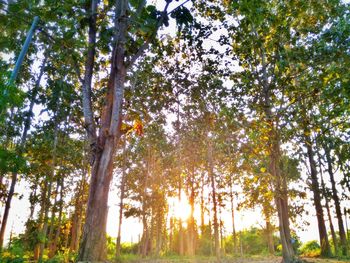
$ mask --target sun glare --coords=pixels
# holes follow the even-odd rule
[[[183,193],[181,200],[177,199],[179,198],[172,197],[168,199],[169,208],[170,212],[170,215],[182,220],[185,221],[190,217],[191,209],[190,205],[189,204],[188,199]]]

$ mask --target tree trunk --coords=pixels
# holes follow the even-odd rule
[[[84,199],[86,188],[86,177],[87,171],[84,169],[82,172],[82,178],[77,188],[75,199],[75,207],[73,216],[72,220],[71,235],[70,245],[69,246],[71,251],[76,252],[79,246],[79,242],[81,234],[82,217],[83,213],[82,213],[84,205],[86,202],[85,197]]]
[[[52,181],[55,175],[56,163],[56,152],[58,140],[58,121],[57,117],[55,112],[55,114],[54,119],[55,117],[54,137],[54,141],[52,153],[52,159],[50,175],[48,176],[46,184],[47,184],[47,193],[45,202],[46,202],[45,206],[44,219],[43,227],[41,231],[42,235],[46,238],[45,239],[40,245],[39,257],[39,261],[41,261],[43,256],[44,252],[45,245],[47,241],[48,231],[48,216],[50,208],[51,202],[50,198],[51,200]],[[58,105],[58,99],[57,102],[56,109],[57,111]]]
[[[311,187],[313,192],[314,198],[314,202],[318,224],[320,242],[321,246],[321,255],[326,257],[331,255],[330,247],[329,245],[327,232],[325,224],[323,210],[322,206],[321,201],[320,189],[317,176],[317,171],[316,164],[314,158],[314,152],[313,152],[311,139],[309,135],[309,130],[305,127],[304,132],[305,142],[307,150],[308,160],[309,158],[311,181]]]
[[[232,176],[231,178],[230,176],[230,198],[231,210],[232,228],[233,246],[233,253],[236,254],[237,254],[237,237],[235,225],[235,220],[234,203],[233,186]]]
[[[205,212],[204,197],[204,177],[202,174],[201,179],[201,188],[200,205],[200,210],[201,226],[200,224],[201,233],[202,237],[204,235],[205,227],[204,216]]]
[[[195,221],[194,216],[195,204],[195,198],[194,179],[194,168],[192,168],[191,176],[190,189],[190,196],[189,201],[191,209],[189,220],[188,228],[189,236],[189,240],[188,245],[189,243],[188,249],[188,253],[190,256],[194,256],[195,252]]]
[[[54,224],[57,207],[58,201],[57,196],[58,198],[58,192],[60,185],[60,179],[61,178],[57,179],[55,192],[54,193],[54,204],[52,205],[51,212],[50,224],[48,234],[48,247],[51,247],[52,241],[53,243],[53,239],[52,237],[54,233],[54,228],[55,228]]]
[[[123,158],[122,171],[122,175],[120,189],[120,195],[119,214],[119,218],[118,231],[116,243],[116,257],[120,257],[121,253],[121,228],[123,216],[123,205],[125,194],[125,186],[126,176],[125,172],[126,168],[126,138],[123,143]]]
[[[330,210],[329,201],[327,193],[326,188],[323,177],[322,164],[322,162],[321,157],[319,151],[319,147],[317,150],[318,163],[319,161],[320,168],[321,186],[322,194],[325,200],[325,205],[329,222],[333,244],[336,256],[338,253],[338,248],[337,239],[333,224],[332,219],[331,211]]]
[[[279,222],[279,229],[282,246],[283,263],[290,263],[294,261],[295,255],[291,241],[291,236],[289,222],[287,183],[285,175],[281,174],[280,167],[281,152],[280,151],[280,140],[278,130],[278,116],[274,116],[272,112],[272,87],[270,82],[269,82],[264,48],[263,47],[259,50],[261,54],[262,74],[261,81],[263,85],[262,98],[266,122],[270,129],[268,133],[269,141],[269,149],[270,153],[269,160],[269,173],[271,174],[274,185],[275,195],[274,197],[277,209]]]
[[[93,115],[91,92],[91,87],[95,56],[96,36],[96,22],[97,16],[98,0],[92,0],[89,18],[89,36],[87,57],[85,65],[85,74],[82,88],[83,98],[83,109],[85,126],[90,144],[92,155],[91,161],[92,167],[89,196],[83,235],[78,256],[78,261],[103,261],[106,257],[106,224],[108,209],[108,197],[113,170],[113,160],[115,152],[115,148],[121,135],[120,130],[122,114],[122,108],[127,70],[144,51],[148,46],[150,39],[126,62],[126,54],[127,32],[130,26],[129,9],[129,1],[125,0],[116,1],[115,24],[115,45],[113,49],[111,61],[111,69],[104,106],[101,116],[101,123],[98,137],[97,134]],[[152,34],[152,39],[156,34],[157,30],[163,23],[170,1],[168,1],[161,16],[158,21],[154,34]],[[145,6],[141,4],[141,9]]]
[[[328,167],[328,171],[330,178],[332,190],[332,196],[335,206],[336,213],[338,222],[339,234],[341,242],[342,249],[342,253],[344,256],[347,255],[347,240],[345,232],[340,203],[340,201],[336,187],[336,183],[334,177],[333,168],[333,164],[330,152],[328,146],[324,145],[324,148]]]
[[[208,151],[209,176],[211,181],[212,192],[213,212],[213,217],[214,237],[214,241],[215,255],[219,260],[220,256],[220,252],[219,231],[219,227],[217,206],[215,180],[213,158],[212,140],[209,138]]]
[[[268,248],[269,254],[273,255],[275,252],[274,246],[273,233],[273,227],[270,221],[270,218],[266,218],[266,236]]]
[[[333,244],[334,246],[335,254],[338,254],[338,248],[337,239],[333,224],[332,220],[332,216],[331,213],[328,199],[326,190],[325,185],[322,174],[322,171],[321,174],[321,178],[322,192],[325,200],[325,204],[330,227]]]
[[[106,100],[101,119],[101,130],[97,142],[95,139],[95,131],[93,130],[90,135],[88,130],[88,136],[91,142],[91,148],[93,153],[92,164],[92,170],[88,202],[85,222],[82,239],[78,256],[78,261],[102,261],[106,259],[106,228],[108,209],[108,197],[113,171],[113,160],[117,143],[121,135],[120,132],[122,105],[124,94],[124,87],[126,76],[125,53],[126,34],[128,21],[127,12],[127,1],[117,1],[118,6],[116,14],[116,27],[118,31],[116,38],[116,44],[113,51],[112,66],[108,86],[108,91],[106,95]],[[86,63],[86,68],[93,68],[96,33],[96,19],[97,1],[92,0],[92,14],[90,18],[89,43],[93,43],[93,51]],[[92,115],[92,111],[88,104],[83,102],[84,108],[88,108],[87,112],[84,116],[87,127],[91,125],[89,115]],[[85,76],[91,83],[91,77]],[[91,99],[86,92],[82,92]]]
[[[64,199],[63,201],[64,195],[63,191],[64,187],[64,177],[63,177],[59,180],[58,184],[60,185],[60,194],[59,207],[57,223],[55,234],[53,239],[50,243],[49,250],[49,258],[53,257],[55,254],[57,250],[57,248],[60,232],[61,225],[62,219],[63,205]]]

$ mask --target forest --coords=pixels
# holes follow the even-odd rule
[[[350,2],[344,0],[66,0],[0,0],[0,263],[31,262],[262,262],[341,262],[350,260],[350,119]]]

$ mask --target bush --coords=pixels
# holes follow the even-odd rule
[[[139,245],[138,243],[122,243],[121,246],[121,254],[136,254],[138,253],[138,249]]]
[[[321,250],[320,246],[316,240],[311,240],[313,241],[309,241],[302,245],[302,246],[300,249],[300,254],[303,256],[312,257],[316,257],[320,256],[321,252]]]

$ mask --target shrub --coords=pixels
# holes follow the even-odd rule
[[[311,257],[315,257],[320,256],[321,250],[320,246],[316,240],[311,240],[313,241],[309,241],[302,245],[302,246],[300,249],[300,254],[303,256]]]

